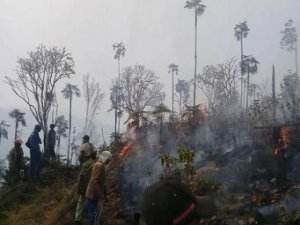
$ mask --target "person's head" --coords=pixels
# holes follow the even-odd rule
[[[14,145],[17,146],[21,146],[23,141],[21,139],[17,139],[14,141]]]
[[[90,138],[88,135],[84,135],[83,138],[83,143],[85,143],[89,142]]]
[[[96,151],[92,151],[89,156],[91,158],[89,159],[96,160],[97,156],[97,152]]]
[[[112,154],[108,151],[103,151],[99,156],[99,160],[101,160],[104,164],[108,164],[111,160],[112,158]]]
[[[41,131],[41,127],[38,123],[37,125],[35,125],[34,131],[39,132]]]
[[[55,124],[50,124],[50,128],[52,131],[55,127]]]
[[[153,184],[145,189],[137,210],[135,217],[139,225],[192,225],[197,223],[201,217],[210,217],[216,213],[216,208],[212,199],[208,198],[209,197],[198,198],[192,193],[190,189],[177,178],[166,178]]]

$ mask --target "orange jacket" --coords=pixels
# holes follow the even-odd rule
[[[105,167],[102,161],[98,160],[94,165],[92,169],[91,177],[90,177],[86,191],[85,196],[90,199],[104,199],[105,195]]]

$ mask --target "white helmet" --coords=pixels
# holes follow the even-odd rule
[[[108,151],[103,151],[99,156],[100,160],[105,163],[106,163],[107,160],[111,160],[112,156],[112,154]]]

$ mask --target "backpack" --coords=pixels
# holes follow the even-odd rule
[[[87,168],[83,168],[81,172],[79,177],[77,193],[81,195],[85,195],[86,190],[88,185],[89,179],[90,179],[92,170],[94,163],[92,165]]]
[[[28,137],[28,139],[25,144],[27,148],[28,146],[29,150],[31,146],[30,145],[30,137]]]

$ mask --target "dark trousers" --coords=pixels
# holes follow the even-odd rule
[[[41,169],[42,162],[42,158],[41,153],[40,151],[36,151],[30,150],[30,162],[29,175],[32,181],[35,181],[37,178]]]
[[[98,199],[88,199],[87,207],[88,209],[88,213],[89,221],[88,225],[101,225],[101,221],[102,205],[102,200]]]

